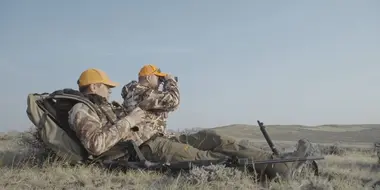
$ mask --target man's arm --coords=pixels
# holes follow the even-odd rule
[[[145,93],[146,97],[139,105],[143,110],[153,110],[170,111],[174,111],[179,106],[180,100],[180,94],[179,89],[177,83],[174,79],[168,78],[164,85],[164,91],[154,90],[153,89],[149,90]]]
[[[71,127],[76,133],[86,150],[91,154],[97,156],[108,150],[112,147],[118,142],[125,137],[130,133],[131,123],[130,124],[131,118],[129,117],[125,117],[119,120],[113,125],[104,129],[99,117],[96,113],[89,109],[89,107],[81,103],[78,103],[70,110],[69,115],[69,123]],[[133,121],[132,125],[135,123]]]

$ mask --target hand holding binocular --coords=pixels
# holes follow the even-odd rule
[[[178,81],[178,77],[176,76],[168,75],[164,77],[159,77],[159,82],[162,83],[169,79],[169,78],[174,79],[177,83]]]

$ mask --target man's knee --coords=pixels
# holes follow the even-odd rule
[[[189,148],[191,146],[178,142],[174,141],[170,139],[162,137],[157,137],[155,138],[150,140],[145,143],[140,148],[144,155],[145,155],[151,159],[151,161],[179,161],[189,159],[193,157],[192,152]]]
[[[166,148],[167,148],[167,144],[165,141],[169,140],[161,137],[156,137],[147,141],[141,145],[140,146],[140,150],[147,160],[152,161],[165,161],[165,153],[167,153]]]
[[[222,147],[231,146],[236,143],[236,140],[228,136],[225,136],[218,133],[214,130],[210,129],[205,129],[198,132],[191,134],[183,134],[178,137],[178,141],[182,143],[188,144],[198,149],[203,150],[214,150]]]
[[[145,158],[146,159],[150,161],[154,161],[158,160],[154,158],[153,152],[149,145],[141,145],[143,146],[139,146],[141,147],[139,148],[141,152]]]

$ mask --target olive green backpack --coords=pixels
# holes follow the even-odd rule
[[[32,93],[27,95],[27,108],[26,112],[30,120],[36,127],[39,138],[43,141],[44,145],[60,157],[72,163],[81,163],[87,160],[89,155],[80,142],[74,131],[72,131],[68,123],[68,113],[75,104],[79,103],[83,103],[89,107],[89,108],[98,113],[94,104],[78,91],[70,89],[56,90],[52,93]]]

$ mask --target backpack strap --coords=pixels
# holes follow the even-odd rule
[[[54,99],[68,99],[75,100],[79,102],[83,103],[88,106],[91,110],[98,113],[98,111],[95,107],[95,104],[91,102],[91,101],[84,97],[76,95],[70,94],[52,94],[48,97]]]
[[[99,108],[106,117],[109,122],[113,125],[115,125],[115,123],[116,123],[113,119],[108,113],[108,112],[104,110],[100,105]]]
[[[124,114],[125,117],[126,115],[127,117],[128,113],[125,108],[126,107],[124,107],[119,103],[115,101],[112,101],[111,104],[113,107],[113,108],[120,109]],[[122,116],[118,115],[116,115],[119,120],[120,118],[121,120]],[[115,109],[114,112],[116,113]]]
[[[64,99],[68,99],[77,101],[81,103],[83,103],[87,106],[93,111],[95,112],[100,116],[101,114],[99,110],[95,108],[97,106],[90,101],[84,97],[78,96],[79,95],[65,94],[51,94],[47,96],[40,99],[36,101],[37,105],[42,109],[49,115],[54,119],[57,117],[56,112],[57,111],[53,108],[51,103],[48,103],[54,100]]]

